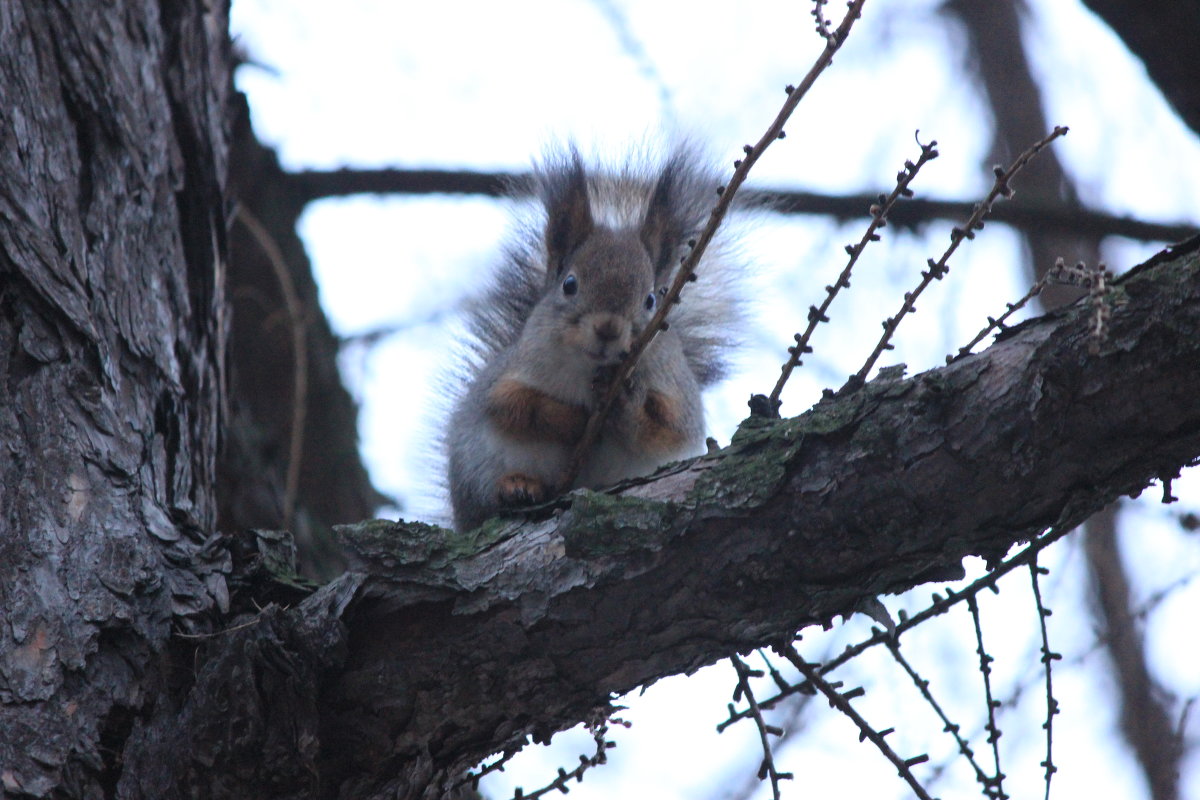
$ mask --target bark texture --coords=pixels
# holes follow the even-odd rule
[[[795,420],[748,420],[728,448],[605,493],[575,492],[525,519],[496,520],[465,536],[418,524],[369,523],[340,530],[352,570],[287,611],[273,606],[205,642],[195,685],[179,713],[148,728],[135,753],[139,786],[127,785],[129,798],[211,791],[214,796],[243,796],[254,787],[276,787],[280,797],[438,797],[471,764],[530,735],[540,739],[591,714],[614,695],[752,647],[788,638],[803,627],[853,610],[866,598],[961,574],[961,558],[974,553],[993,559],[1049,527],[1070,528],[1107,503],[1197,460],[1200,450],[1200,247],[1198,238],[1135,271],[1114,291],[1109,334],[1098,355],[1090,355],[1086,301],[1014,328],[984,353],[905,380],[892,370],[858,391],[827,399]]]
[[[205,547],[214,524],[214,476],[224,353],[223,255],[225,247],[227,24],[224,2],[123,0],[100,4],[7,0],[0,9],[0,234],[0,762],[0,793],[8,796],[100,797],[117,786],[125,740],[175,677],[166,668],[169,630],[187,628],[196,615],[228,601],[222,576],[229,554]]]

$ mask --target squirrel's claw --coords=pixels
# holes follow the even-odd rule
[[[501,506],[518,506],[535,504],[548,501],[550,493],[549,488],[542,480],[520,473],[510,473],[501,477],[498,483],[498,496]]]

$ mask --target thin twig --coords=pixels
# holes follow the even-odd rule
[[[777,752],[790,742],[803,736],[808,730],[805,721],[810,701],[816,697],[815,689],[780,707],[774,717],[775,726],[781,731],[776,738],[772,750]],[[725,800],[748,800],[757,794],[762,780],[757,774],[752,774],[736,788],[725,787],[723,794]],[[757,651],[763,660],[772,680],[778,689],[785,689],[791,685],[762,649]],[[760,704],[760,711],[767,708]]]
[[[1049,284],[1065,284],[1088,289],[1089,301],[1093,309],[1089,334],[1089,354],[1098,354],[1101,344],[1107,339],[1107,322],[1111,315],[1108,299],[1111,292],[1111,275],[1102,263],[1093,269],[1080,262],[1073,267],[1068,267],[1060,256],[1055,263],[1030,289],[1017,303],[1006,303],[1007,311],[998,318],[988,317],[988,325],[954,355],[946,357],[946,364],[951,363],[969,354],[970,350],[994,329],[1005,330],[1007,320]]]
[[[1014,195],[1009,182],[1027,163],[1054,140],[1066,134],[1069,129],[1064,126],[1057,126],[1050,134],[1026,150],[1005,170],[999,167],[994,168],[995,182],[984,199],[974,207],[974,211],[962,227],[954,227],[951,232],[951,243],[938,260],[928,259],[927,269],[921,272],[922,279],[913,291],[905,293],[903,302],[897,314],[885,320],[882,324],[884,332],[871,354],[856,374],[852,376],[849,383],[850,387],[861,386],[883,352],[894,348],[890,341],[900,323],[907,314],[915,310],[915,301],[934,280],[941,280],[948,272],[948,261],[964,239],[974,239],[975,231],[983,228],[983,221],[997,199]]]
[[[1001,733],[996,723],[995,712],[999,704],[993,697],[991,686],[991,664],[994,658],[987,653],[983,643],[981,621],[976,595],[971,595],[966,600],[973,619],[977,645],[976,653],[979,657],[979,668],[983,678],[988,721],[985,728],[988,732],[988,742],[992,746],[995,768],[994,776],[983,780],[985,795],[996,800],[1007,800],[1008,795],[1003,792],[1002,781],[1005,776],[1001,769],[999,747],[998,743]]]
[[[1028,564],[1040,551],[1069,533],[1071,529],[1053,528],[1031,543],[1023,550],[958,592],[946,589],[946,596],[934,592],[931,604],[915,615],[902,617],[897,623],[893,633],[875,627],[871,636],[853,645],[849,645],[837,656],[821,664],[820,673],[824,675],[857,657],[872,647],[884,644],[928,620],[946,613],[956,605],[986,588],[993,589],[999,579],[1021,566]],[[759,701],[761,707],[769,709],[788,696],[812,691],[806,682],[801,682],[771,697]],[[718,725],[718,732],[740,720],[750,718],[749,711],[741,711],[732,714]]]
[[[1108,337],[1108,322],[1111,316],[1111,307],[1109,303],[1109,299],[1111,292],[1111,276],[1103,263],[1099,263],[1095,271],[1094,279],[1089,289],[1089,301],[1093,308],[1092,323],[1089,340],[1089,353],[1096,356]]]
[[[738,683],[734,698],[735,703],[741,696],[745,696],[752,716],[758,730],[763,757],[758,773],[759,779],[769,778],[772,788],[773,800],[781,800],[780,781],[790,780],[794,777],[792,773],[780,773],[776,767],[769,739],[769,735],[782,736],[782,729],[766,723],[749,683],[750,677],[761,677],[763,672],[752,670],[734,654],[729,659],[738,676]]]
[[[933,800],[911,771],[911,767],[929,760],[925,755],[903,760],[887,743],[885,737],[892,730],[876,731],[853,707],[847,697],[855,692],[840,693],[828,682],[821,677],[819,667],[805,661],[790,644],[779,650],[806,678],[813,686],[827,698],[830,704],[853,722],[859,729],[861,738],[869,739],[897,769],[899,774],[909,785],[920,800]]]
[[[602,708],[598,716],[588,721],[587,726],[591,732],[595,743],[595,751],[592,756],[580,755],[578,765],[570,771],[559,766],[556,778],[545,786],[527,795],[520,786],[515,789],[513,800],[535,800],[554,791],[564,794],[569,792],[568,784],[573,780],[577,783],[582,782],[584,773],[590,768],[607,763],[607,751],[616,747],[616,743],[608,740],[606,736],[609,724],[614,724],[629,728],[631,723],[611,715],[624,707]],[[476,776],[468,777],[463,783],[482,776],[486,772],[482,771]]]
[[[824,17],[824,7],[829,0],[813,0],[813,8],[810,13],[813,17],[816,24],[816,32],[824,39],[829,40],[832,35],[831,29],[831,23]]]
[[[1006,324],[1011,316],[1022,308],[1033,298],[1039,295],[1045,287],[1050,277],[1049,270],[1042,278],[1035,282],[1025,295],[1014,303],[1006,303],[1006,310],[999,318],[987,317],[988,325],[976,334],[974,338],[965,345],[959,348],[956,354],[946,356],[946,363],[949,364],[968,355],[975,345],[979,344],[984,338],[994,330],[998,330],[1002,332],[1006,329]]]
[[[1112,275],[1102,261],[1095,267],[1089,267],[1082,261],[1077,263],[1072,267],[1066,265],[1060,256],[1046,277],[1049,281],[1087,289],[1089,302],[1093,311],[1089,328],[1089,354],[1094,355],[1098,354],[1101,346],[1107,339],[1108,321],[1111,315],[1110,299],[1112,291]]]
[[[518,753],[523,749],[523,745],[504,750],[495,761],[482,766],[475,772],[468,771],[466,775],[454,785],[455,789],[469,783],[473,789],[477,790],[481,779],[490,773],[503,772],[507,763]]]
[[[1130,613],[1130,620],[1137,622],[1145,621],[1160,605],[1177,591],[1190,585],[1198,576],[1194,573],[1176,580],[1149,595],[1144,603]],[[1068,659],[1056,654],[1055,660],[1061,660],[1064,665],[1074,667],[1082,666],[1099,650],[1109,642],[1111,637],[1106,634],[1095,636],[1087,646],[1074,649],[1074,654]],[[1034,685],[1026,680],[1015,685],[1003,702],[1005,707],[1017,707],[1021,702],[1026,692]],[[1044,688],[1044,668],[1043,673],[1037,680]],[[760,701],[763,708],[769,708],[768,701]],[[1055,708],[1059,708],[1056,701]]]
[[[631,348],[628,355],[617,368],[602,399],[590,417],[582,437],[576,447],[563,482],[564,486],[570,486],[578,475],[583,463],[615,401],[641,354],[659,332],[666,329],[666,315],[679,300],[683,287],[695,278],[696,266],[730,208],[733,198],[754,165],[772,142],[784,137],[784,125],[802,99],[830,63],[861,13],[865,0],[850,0],[848,10],[840,25],[826,41],[825,47],[799,85],[788,89],[788,97],[777,116],[757,144],[744,146],[745,158],[735,163],[735,170],[727,186],[717,188],[719,197],[707,224],[695,240],[689,242],[692,251],[684,258],[670,289],[660,302],[658,310]]]
[[[307,400],[308,368],[305,318],[302,306],[285,260],[277,244],[265,227],[245,206],[237,207],[234,218],[244,226],[258,245],[272,267],[286,306],[292,339],[293,359],[293,394],[289,454],[285,480],[283,529],[291,529],[298,492],[298,486],[304,443],[304,430]]]
[[[827,312],[840,289],[850,287],[849,279],[853,268],[869,242],[879,240],[878,230],[887,225],[887,216],[900,197],[912,197],[912,192],[909,185],[923,165],[938,156],[936,139],[924,145],[918,140],[921,152],[917,162],[905,161],[904,169],[897,173],[895,187],[889,195],[880,195],[870,207],[871,222],[857,244],[845,246],[850,258],[836,281],[826,288],[826,296],[819,307],[810,305],[807,327],[803,333],[795,335],[795,346],[789,348],[789,359],[782,367],[780,376],[768,399],[768,409],[778,417],[781,392],[795,367],[801,365],[802,356],[812,351],[809,341],[818,324],[830,321]]]
[[[1052,674],[1051,665],[1054,660],[1060,660],[1063,656],[1050,650],[1046,620],[1051,614],[1051,610],[1044,606],[1040,592],[1039,575],[1048,574],[1048,569],[1038,566],[1036,558],[1029,563],[1032,588],[1039,619],[1041,638],[1041,660],[1044,666],[1047,710],[1047,717],[1043,726],[1046,732],[1046,758],[1041,764],[1045,770],[1045,800],[1049,800],[1050,793],[1051,777],[1057,769],[1052,760],[1052,741],[1053,719],[1060,711],[1058,703],[1053,694]]]
[[[942,721],[944,726],[944,731],[951,734],[955,740],[961,755],[965,757],[976,773],[976,777],[979,782],[986,785],[988,777],[974,757],[974,753],[967,740],[960,734],[961,726],[951,722],[944,710],[933,696],[929,688],[929,681],[920,677],[917,671],[900,652],[898,638],[886,643],[893,657],[901,666],[911,678],[925,700],[931,707]]]

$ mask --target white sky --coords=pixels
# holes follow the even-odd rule
[[[587,150],[618,154],[625,143],[664,133],[692,132],[729,161],[763,132],[784,98],[782,86],[798,81],[820,49],[805,2],[632,2],[628,0],[408,3],[379,0],[234,0],[233,28],[253,60],[269,69],[241,68],[237,84],[248,93],[259,138],[276,146],[287,169],[394,166],[523,170],[548,139],[573,138]],[[483,283],[508,224],[507,204],[489,199],[418,197],[398,199],[357,198],[316,203],[301,220],[326,313],[343,336],[394,323],[405,330],[370,351],[348,348],[342,366],[362,409],[362,448],[377,485],[405,502],[404,517],[439,518],[428,450],[433,378],[453,347],[454,329],[439,315]],[[925,167],[914,186],[919,196],[973,199],[986,190],[987,114],[976,88],[961,78],[962,38],[938,17],[934,0],[872,0],[844,50],[753,174],[759,185],[839,192],[886,189],[903,160],[917,156],[912,131],[939,141],[942,157]],[[1168,222],[1200,220],[1200,142],[1174,118],[1117,39],[1073,0],[1030,0],[1035,12],[1026,34],[1046,93],[1049,119],[1072,127],[1056,151],[1094,207]],[[741,786],[757,765],[757,735],[748,723],[714,734],[735,681],[724,662],[688,678],[663,681],[629,702],[632,730],[617,730],[613,762],[571,789],[575,797],[710,798]],[[1072,662],[1090,646],[1077,542],[1072,537],[1045,556],[1053,646],[1067,657],[1054,676],[1063,714],[1056,719],[1054,792],[1058,796],[1147,796],[1115,736],[1102,655]],[[727,442],[751,393],[768,391],[804,312],[843,266],[842,244],[859,239],[863,225],[793,218],[763,220],[747,242],[757,264],[752,293],[760,323],[737,376],[706,398],[713,434]],[[798,414],[859,365],[926,259],[944,249],[949,226],[935,223],[918,235],[889,230],[858,267],[852,291],[833,306],[834,324],[817,330],[814,354],[790,382],[783,411]],[[917,371],[936,365],[1025,289],[1015,236],[993,224],[952,261],[952,274],[901,328],[892,357]],[[778,761],[799,776],[784,796],[908,796],[883,757],[859,745],[847,722],[818,703],[806,733]],[[855,705],[881,727],[897,725],[894,742],[906,755],[947,753],[939,725],[924,720],[910,683],[889,661],[867,661],[837,677],[873,689]],[[1134,504],[1141,521],[1125,538],[1141,596],[1200,570],[1196,542],[1181,535],[1153,490]],[[905,640],[955,706],[966,731],[981,726],[969,616],[928,625]],[[984,600],[987,639],[1002,685],[1038,677],[1027,577],[1019,572],[999,597]],[[1200,693],[1193,619],[1200,592],[1191,585],[1162,604],[1147,627],[1158,676],[1183,698]],[[1014,796],[1041,796],[1043,698],[1035,688],[1006,720],[1004,764]],[[499,799],[516,784],[531,792],[591,747],[586,734],[550,750],[530,748],[485,789]],[[1118,272],[1139,262],[1157,247],[1112,242],[1105,256]],[[971,796],[974,782],[959,763],[937,793]],[[927,600],[931,587],[885,603],[915,611]],[[857,619],[831,633],[841,643],[863,635],[869,625]],[[1195,508],[1200,480],[1192,471],[1175,488]],[[1185,796],[1200,797],[1200,775],[1193,758],[1185,773]],[[807,636],[804,653],[814,659],[825,646]]]

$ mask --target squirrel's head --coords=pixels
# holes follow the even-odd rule
[[[552,303],[560,320],[565,323],[560,330],[562,341],[599,366],[618,363],[654,313],[658,299],[650,257],[636,234],[595,227],[586,239],[563,261],[556,280],[544,301]]]
[[[672,258],[695,223],[696,210],[679,202],[681,184],[689,178],[675,160],[668,162],[654,182],[645,184],[646,198],[640,224],[624,228],[611,228],[594,222],[588,179],[578,153],[572,149],[568,160],[543,173],[541,187],[546,213],[545,243],[547,280],[541,306],[556,319],[562,342],[599,366],[618,363],[653,315],[673,266]]]

